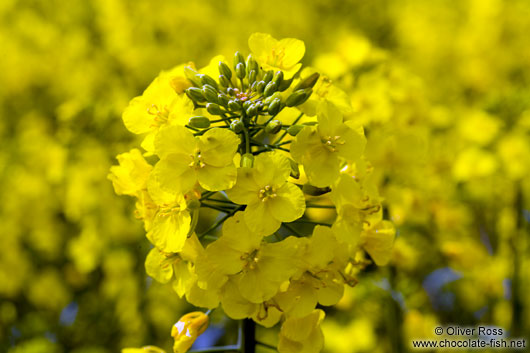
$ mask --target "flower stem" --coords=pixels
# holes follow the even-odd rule
[[[216,222],[205,231],[199,235],[198,236],[199,239],[203,237],[205,235],[214,230],[225,221],[232,216],[238,211],[244,207],[244,205],[240,205],[242,206],[239,206],[228,213],[219,220]]]
[[[243,331],[244,335],[243,340],[243,352],[246,353],[256,353],[255,324],[252,319],[244,319],[243,324]]]
[[[286,129],[283,133],[283,134],[273,143],[277,145],[279,142],[283,140],[283,138],[287,135],[287,131]],[[291,125],[295,125],[302,117],[304,114],[305,113],[301,113],[293,122]]]

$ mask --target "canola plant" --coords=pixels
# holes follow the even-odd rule
[[[500,327],[508,337],[525,337],[529,331],[528,265],[530,138],[529,4],[526,0],[448,1],[399,0],[302,2],[162,1],[87,0],[74,3],[6,0],[1,2],[0,169],[0,245],[0,351],[23,353],[53,352],[96,353],[124,351],[199,351],[223,344],[233,350],[239,337],[251,337],[257,352],[291,351],[356,352],[407,352],[414,338],[435,338],[433,328],[450,324]]]

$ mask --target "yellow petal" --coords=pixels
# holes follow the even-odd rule
[[[395,237],[395,229],[392,223],[387,221],[380,221],[374,228],[364,232],[361,236],[363,243],[363,248],[367,251],[378,266],[383,266],[387,264],[391,258],[394,239]]]
[[[281,222],[276,219],[272,214],[267,206],[261,201],[259,200],[248,205],[244,211],[244,215],[246,223],[251,231],[264,236],[269,235],[273,233],[280,228]]]
[[[138,149],[132,149],[130,152],[121,154],[117,156],[118,161],[120,165],[111,167],[110,170],[109,178],[112,182],[116,193],[120,195],[123,194],[135,196],[140,191],[147,187],[147,183],[152,167],[145,160]]]
[[[233,163],[233,159],[239,145],[240,140],[235,133],[227,129],[215,128],[207,131],[204,135],[200,137],[198,144],[204,163],[217,167],[223,167]]]
[[[156,135],[154,145],[155,143],[155,153],[162,159],[171,154],[182,154],[188,156],[192,156],[195,154],[198,142],[191,132],[186,128],[182,126],[167,126],[160,129]]]
[[[185,193],[191,190],[195,185],[197,178],[195,169],[190,164],[192,161],[190,157],[182,154],[172,154],[161,160],[154,166],[153,173],[156,180],[159,184],[161,188],[174,193]]]
[[[169,259],[159,250],[155,247],[156,248],[151,249],[146,258],[145,262],[145,266],[147,274],[152,277],[156,280],[161,283],[168,283],[173,276],[173,270],[172,263],[174,260]]]
[[[248,204],[254,202],[258,200],[258,193],[260,188],[254,179],[253,169],[244,167],[237,169],[237,180],[235,186],[231,189],[226,191],[227,196],[229,197],[232,202],[243,205]]]
[[[265,202],[271,213],[276,220],[283,222],[291,222],[299,218],[304,214],[306,207],[305,198],[303,193],[299,187],[291,183],[287,182],[282,187],[275,191],[276,197],[269,199]]]
[[[254,315],[258,311],[259,305],[251,302],[244,298],[241,294],[236,284],[233,280],[229,280],[223,288],[221,296],[221,304],[225,313],[232,319],[238,320],[250,317]]]
[[[150,230],[147,234],[147,237],[151,242],[154,245],[162,251],[167,252],[174,252],[172,253],[180,252],[184,246],[190,227],[191,217],[187,211],[179,212],[172,212],[168,214],[162,214],[159,212],[156,217]]]
[[[197,178],[200,185],[205,189],[211,191],[219,191],[229,189],[233,187],[236,183],[237,175],[237,170],[234,164],[222,167],[216,167],[207,165],[202,168],[197,169]]]

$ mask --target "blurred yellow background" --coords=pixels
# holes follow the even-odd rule
[[[56,352],[94,353],[117,352],[123,347],[151,344],[170,348],[169,328],[190,307],[169,289],[148,278],[142,265],[149,246],[140,223],[132,216],[133,200],[116,196],[106,176],[115,156],[138,143],[126,130],[119,116],[130,99],[140,94],[160,71],[191,60],[203,67],[215,54],[248,53],[247,40],[252,32],[267,32],[277,38],[294,37],[306,42],[305,64],[315,66],[349,94],[356,118],[365,125],[368,141],[367,154],[373,165],[388,217],[396,224],[398,232],[391,265],[360,275],[360,284],[349,292],[338,306],[330,310],[324,326],[327,352],[408,352],[412,338],[431,337],[435,326],[453,323],[461,326],[498,325],[513,338],[530,334],[529,258],[530,184],[530,1],[475,0],[275,1],[150,1],[100,0],[82,1],[4,0],[0,2],[0,249],[0,351],[23,353]]]

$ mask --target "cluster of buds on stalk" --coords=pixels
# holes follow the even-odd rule
[[[255,135],[260,129],[269,134],[275,134],[282,130],[282,122],[274,118],[286,107],[296,107],[307,101],[313,93],[313,88],[319,77],[318,73],[313,74],[298,83],[289,95],[281,94],[290,88],[294,78],[285,79],[282,71],[263,70],[250,53],[246,60],[240,52],[235,52],[232,70],[227,63],[220,61],[218,66],[219,72],[218,82],[209,75],[199,73],[188,65],[184,70],[187,78],[193,84],[185,92],[189,98],[193,101],[195,108],[205,108],[211,115],[220,116],[218,120],[211,120],[204,116],[194,116],[189,119],[188,126],[195,129],[206,129],[210,127],[211,123],[224,122],[237,134],[245,134]],[[284,127],[293,137],[301,128],[293,127]],[[265,123],[258,120],[260,116],[266,117]]]

